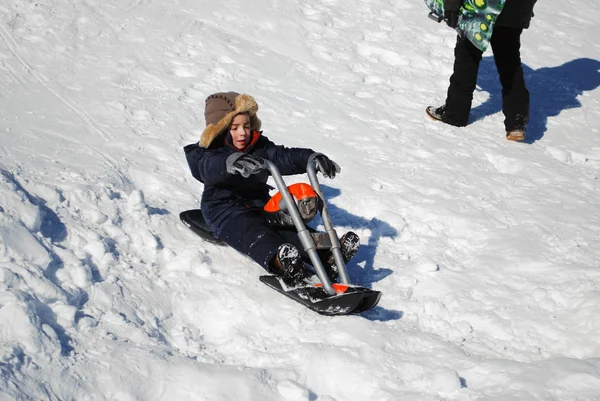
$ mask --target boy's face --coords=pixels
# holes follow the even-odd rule
[[[232,138],[233,144],[236,148],[241,150],[245,148],[249,143],[251,139],[250,122],[250,116],[246,113],[237,115],[233,120],[230,127],[230,131]]]

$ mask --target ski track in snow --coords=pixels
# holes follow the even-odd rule
[[[0,399],[87,400],[485,400],[490,399],[596,400],[600,391],[598,296],[600,253],[599,183],[600,49],[593,39],[595,3],[581,9],[571,0],[566,14],[557,0],[539,3],[531,28],[523,33],[522,54],[532,99],[531,144],[508,143],[504,140],[497,79],[489,52],[484,58],[474,99],[473,124],[460,130],[424,119],[424,107],[443,102],[452,65],[454,35],[446,26],[428,21],[423,3],[358,0],[215,2],[185,0],[108,2],[33,2],[10,0],[0,5],[0,283]],[[324,318],[281,296],[257,281],[262,269],[235,251],[203,242],[178,221],[178,212],[199,206],[202,186],[189,175],[181,147],[198,139],[202,131],[204,97],[222,89],[255,95],[266,135],[276,142],[323,151],[342,166],[342,175],[322,183],[338,233],[353,229],[361,238],[361,249],[348,267],[353,282],[384,292],[379,306],[361,316]]]

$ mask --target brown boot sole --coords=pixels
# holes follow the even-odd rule
[[[525,134],[521,132],[512,132],[514,133],[509,133],[506,137],[506,139],[512,141],[521,142],[525,140]]]

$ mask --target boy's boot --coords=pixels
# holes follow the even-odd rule
[[[360,238],[356,233],[349,231],[340,238],[340,248],[344,264],[347,264],[356,254],[360,246]],[[339,277],[339,272],[332,252],[328,252],[329,256],[327,260],[324,264],[324,267],[331,282],[335,282]]]
[[[306,268],[299,251],[293,244],[285,243],[280,245],[273,260],[273,272],[276,274],[281,275],[287,285],[296,285],[300,283],[305,276]]]

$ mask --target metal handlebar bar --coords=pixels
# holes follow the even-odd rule
[[[312,264],[326,292],[333,296],[336,292],[331,283],[316,250],[316,246],[298,210],[297,206],[284,181],[276,165],[269,161],[265,160],[267,167],[270,172],[281,195],[287,212],[291,215],[292,220],[298,232],[298,235],[304,249],[308,254]],[[343,284],[349,285],[350,283],[346,268],[343,259],[339,240],[331,222],[331,218],[316,175],[315,157],[321,154],[316,153],[310,156],[307,165],[307,173],[311,185],[317,194],[321,197],[323,205],[321,213],[325,229],[329,236],[332,244],[331,250]]]

